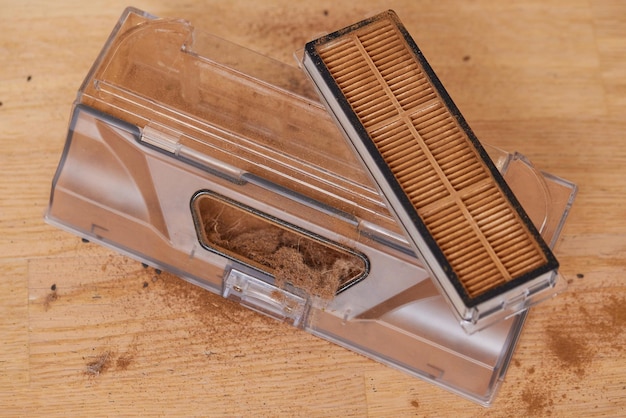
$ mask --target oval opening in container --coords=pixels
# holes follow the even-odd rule
[[[331,299],[337,294],[365,277],[369,269],[369,262],[365,256],[347,247],[230,199],[209,191],[204,191],[196,194],[193,199],[191,205],[197,232],[201,244],[206,249],[274,276],[276,286],[283,287],[288,284],[305,291],[309,294],[324,299]]]

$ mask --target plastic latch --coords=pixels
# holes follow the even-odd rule
[[[284,290],[242,271],[232,268],[225,275],[223,286],[222,296],[226,298],[237,302],[246,307],[297,327],[303,327],[309,310],[309,302],[308,298]]]

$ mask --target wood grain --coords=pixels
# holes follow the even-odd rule
[[[323,0],[300,5],[286,0],[181,3],[145,0],[136,5],[156,15],[188,18],[198,27],[288,63],[307,40],[391,7],[396,10],[479,138],[487,143],[524,154],[542,169],[576,182],[581,190],[556,253],[569,284],[568,292],[532,310],[504,383],[492,408],[484,409],[443,390],[297,330],[252,313],[164,273],[160,275],[131,260],[43,224],[42,216],[48,201],[51,180],[63,146],[71,103],[79,86],[126,3],[112,0],[105,2],[3,2],[0,13],[4,30],[0,40],[0,293],[0,416],[186,415],[271,416],[602,416],[626,416],[626,325],[624,272],[626,268],[626,155],[624,144],[626,101],[626,4],[619,1],[546,0],[449,2],[363,1],[356,6]]]

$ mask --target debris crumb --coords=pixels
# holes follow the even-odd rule
[[[46,296],[43,303],[44,309],[46,311],[48,310],[53,302],[57,301],[59,297],[57,292],[56,289],[56,285],[51,286],[51,292],[47,295]]]
[[[130,365],[133,361],[135,357],[131,354],[124,354],[117,359],[116,364],[116,368],[122,370],[127,370]]]
[[[87,364],[85,371],[86,374],[93,376],[97,376],[106,370],[109,364],[110,352],[106,351],[98,356],[95,360]]]
[[[547,330],[548,340],[548,346],[564,368],[574,371],[577,375],[582,377],[585,373],[587,367],[590,363],[593,357],[593,353],[589,350],[584,341],[577,337],[564,332],[559,328],[554,327]]]
[[[526,406],[526,411],[528,416],[544,416],[551,415],[552,411],[553,402],[547,393],[541,390],[534,390],[530,387],[526,387],[522,393],[521,398]]]

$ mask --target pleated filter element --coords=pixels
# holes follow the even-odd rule
[[[416,251],[461,319],[473,330],[526,307],[549,294],[555,285],[558,263],[463,118],[410,36],[393,11],[388,11],[308,43],[305,48],[304,67],[315,83],[322,98],[381,191]]]

